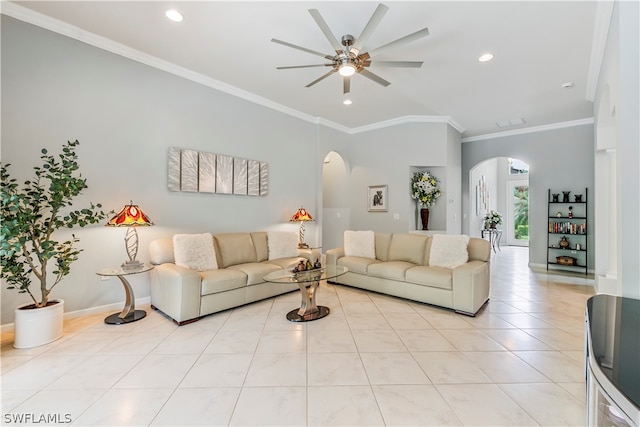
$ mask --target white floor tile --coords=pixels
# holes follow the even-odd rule
[[[370,382],[373,385],[398,384],[430,384],[429,380],[423,371],[410,353],[385,353],[380,352],[378,353],[360,353],[360,355]]]
[[[229,425],[234,426],[300,426],[306,424],[306,387],[244,387],[241,392]]]
[[[557,384],[501,384],[500,388],[506,393],[519,405],[533,417],[540,425],[547,426],[583,426],[586,422],[586,404],[580,401]]]
[[[527,412],[523,409],[496,385],[492,384],[448,384],[435,386],[464,425],[475,426],[533,426],[537,425],[536,421],[529,416]]]
[[[585,301],[593,294],[592,279],[530,271],[526,248],[504,247],[492,257],[491,300],[472,318],[449,310],[340,285],[321,284],[318,302],[332,309],[326,318],[304,323],[289,322],[284,316],[301,302],[297,291],[209,316],[180,328],[162,313],[144,306],[148,316],[137,322],[117,326],[104,324],[104,317],[112,312],[67,319],[62,339],[34,349],[13,349],[13,333],[2,333],[0,355],[3,415],[16,416],[27,413],[70,414],[72,425],[296,425],[387,425],[391,426],[446,425],[583,425],[586,405],[583,361]]]
[[[132,426],[149,425],[173,392],[173,388],[162,388],[160,389],[110,389],[102,396],[79,417],[73,421],[72,425],[79,426]]]
[[[209,388],[177,389],[171,396],[154,419],[151,425],[156,426],[228,426],[241,389],[237,388]]]
[[[322,387],[308,387],[308,426],[384,426],[384,421],[375,400],[372,389],[368,386],[326,386]]]
[[[190,369],[180,384],[180,388],[195,387],[242,387],[252,359],[252,354],[207,354],[201,356]]]
[[[461,422],[433,385],[374,385],[373,390],[384,420],[387,426],[462,426]]]

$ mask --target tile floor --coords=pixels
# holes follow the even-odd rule
[[[52,344],[29,350],[14,350],[11,334],[3,334],[1,361],[2,401],[2,424],[15,424],[17,415],[57,416],[53,423],[85,426],[96,425],[186,426],[190,425],[365,426],[478,425],[585,425],[585,392],[583,359],[583,314],[586,299],[593,294],[592,281],[582,276],[535,273],[528,268],[526,248],[506,247],[492,257],[492,299],[474,319],[447,310],[341,286],[322,285],[317,298],[332,310],[328,318],[304,324],[289,323],[284,314],[299,304],[298,292],[292,293],[208,317],[181,328],[147,306],[148,317],[133,324],[117,326],[102,323],[107,313],[66,321],[64,338]]]

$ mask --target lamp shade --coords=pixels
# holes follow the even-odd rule
[[[313,219],[311,215],[302,207],[297,210],[297,212],[291,217],[290,221],[293,222],[313,221]]]
[[[136,226],[150,226],[154,224],[139,207],[132,204],[127,205],[105,225],[108,226],[114,226],[118,227],[123,226],[127,227]]]

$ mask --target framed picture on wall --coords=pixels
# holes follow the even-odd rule
[[[388,208],[387,185],[377,185],[375,186],[369,186],[367,196],[368,202],[368,212],[386,212]]]

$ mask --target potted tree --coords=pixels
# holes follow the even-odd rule
[[[80,209],[72,209],[72,200],[88,187],[78,171],[76,148],[79,144],[78,140],[66,142],[57,158],[42,148],[42,165],[34,167],[35,176],[20,187],[9,171],[10,164],[1,164],[1,215],[0,240],[1,276],[6,282],[8,289],[14,289],[21,293],[26,293],[32,301],[17,308],[15,314],[15,335],[14,346],[18,348],[35,347],[58,339],[62,334],[62,315],[64,311],[64,301],[50,299],[50,292],[70,271],[71,264],[78,259],[81,250],[74,246],[79,240],[72,234],[70,239],[62,241],[54,240],[54,232],[64,228],[82,227],[99,222],[106,217],[99,204]],[[31,288],[34,282],[39,284],[39,291]]]

